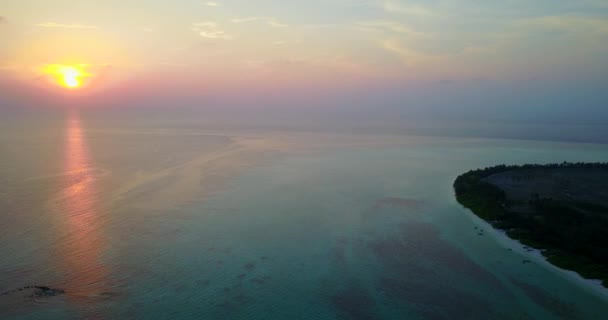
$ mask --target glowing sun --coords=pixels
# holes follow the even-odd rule
[[[83,84],[84,80],[92,75],[84,70],[86,66],[84,65],[47,65],[44,69],[45,73],[53,78],[56,84],[69,89],[75,89],[80,88]]]

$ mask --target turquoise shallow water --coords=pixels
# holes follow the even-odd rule
[[[67,289],[64,296],[34,299],[11,293],[0,297],[0,313],[3,319],[426,319],[602,319],[608,312],[608,302],[564,275],[535,263],[521,263],[525,257],[500,244],[489,230],[480,237],[475,227],[487,228],[454,201],[451,184],[457,175],[469,169],[501,163],[572,161],[606,161],[608,148],[597,145],[491,140],[404,137],[402,146],[342,147],[300,154],[290,153],[268,160],[233,177],[219,192],[186,205],[160,210],[110,206],[103,203],[110,188],[104,187],[104,179],[121,180],[113,173],[134,166],[138,143],[115,144],[102,133],[77,134],[88,143],[84,153],[79,139],[68,145],[72,174],[66,187],[61,177],[12,184],[26,167],[31,176],[33,166],[23,162],[4,171],[9,188],[3,189],[3,203],[10,209],[4,220],[1,254],[0,285],[7,290],[37,283]],[[45,166],[61,166],[62,151],[50,147],[63,138],[49,136],[30,152],[43,152],[50,160],[57,152],[56,165],[51,159]],[[99,159],[102,148],[126,155],[134,153],[127,163]],[[158,157],[144,163],[152,172],[164,169],[178,160]],[[40,204],[53,197],[59,183],[63,194],[55,211],[28,199],[40,199]],[[86,162],[96,163],[95,170],[78,170]],[[69,219],[62,219],[57,212],[75,212]],[[155,187],[139,189],[139,199]],[[99,184],[94,190],[87,181],[97,179]],[[173,144],[171,137],[160,141],[156,143]],[[183,148],[196,148],[182,140]]]

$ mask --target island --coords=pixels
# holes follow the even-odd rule
[[[566,162],[555,164],[499,165],[482,169],[472,170],[457,177],[454,186],[457,201],[494,227],[505,231],[508,236],[519,241],[525,245],[540,250],[550,263],[561,268],[574,271],[585,278],[601,280],[604,287],[608,287],[608,163],[573,163]]]

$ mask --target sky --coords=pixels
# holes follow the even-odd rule
[[[429,0],[425,1],[393,0],[309,0],[305,1],[187,0],[109,0],[101,1],[3,0],[0,9],[0,107],[14,108],[75,103],[99,107],[193,108],[227,110],[243,108],[301,113],[315,110],[364,117],[475,118],[497,120],[607,122],[608,115],[608,0]],[[66,90],[47,72],[49,65],[74,65],[87,71],[79,90]]]

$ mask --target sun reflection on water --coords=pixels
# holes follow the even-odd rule
[[[93,170],[81,124],[78,114],[72,113],[69,117],[66,131],[64,155],[64,169],[66,173],[62,182],[62,192],[58,205],[64,234],[59,243],[59,253],[64,265],[66,278],[64,283],[66,291],[71,299],[86,300],[103,297],[107,288],[108,271],[103,262],[102,255],[105,244],[100,218],[99,195],[96,186],[97,178],[96,171]]]

